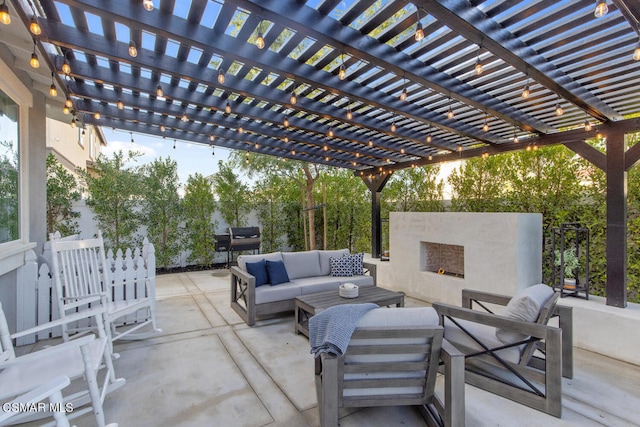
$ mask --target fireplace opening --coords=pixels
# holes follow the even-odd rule
[[[427,242],[422,242],[422,246],[424,257],[424,266],[423,271],[426,271],[455,277],[464,278],[464,247],[459,245],[455,245]]]

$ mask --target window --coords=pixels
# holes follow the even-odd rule
[[[19,140],[18,136],[19,122],[19,106],[4,91],[0,90],[0,244],[19,239],[19,177],[20,173],[19,162]]]

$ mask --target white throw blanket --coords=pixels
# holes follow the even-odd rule
[[[344,354],[346,350],[351,337],[361,317],[369,311],[379,306],[370,302],[363,304],[347,304],[334,306],[312,317],[309,321],[309,340],[311,348],[311,353],[317,358],[323,353],[329,353],[340,356]]]

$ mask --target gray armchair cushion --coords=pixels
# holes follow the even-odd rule
[[[545,303],[554,293],[552,288],[544,284],[538,284],[526,288],[515,295],[506,306],[505,316],[510,318],[527,322],[535,322],[538,318],[541,308]],[[524,335],[504,328],[498,328],[495,332],[496,337],[503,343],[507,344],[523,340],[528,337]]]

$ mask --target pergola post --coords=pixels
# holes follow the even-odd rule
[[[607,180],[606,213],[607,228],[606,233],[606,304],[612,306],[623,308],[627,306],[627,176],[625,161],[626,144],[623,132],[616,131],[613,126],[607,130],[606,139],[606,176]]]
[[[372,199],[371,208],[371,241],[372,245],[371,254],[373,258],[380,258],[382,253],[382,233],[381,210],[381,192],[386,184],[391,175],[390,173],[386,173],[380,174],[366,176],[360,176],[371,192]]]

